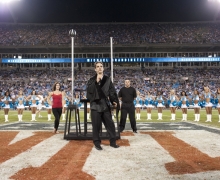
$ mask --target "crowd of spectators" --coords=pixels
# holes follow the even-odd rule
[[[45,25],[35,24],[15,24],[17,25],[9,24],[0,24],[0,46],[66,46],[71,43],[71,39],[68,33],[70,29],[76,30],[75,44],[78,46],[95,45],[107,45],[110,43],[109,37],[113,37],[114,44],[128,45],[133,44],[137,45],[140,44],[165,43],[170,44],[183,44],[188,43],[193,44],[220,43],[220,23],[209,23],[162,23],[164,24],[156,23],[146,23],[140,24],[136,23],[130,24],[75,24],[63,25],[49,24]]]
[[[194,89],[196,89],[202,92],[205,85],[208,85],[213,93],[215,93],[217,88],[220,87],[220,71],[217,69],[183,69],[179,68],[158,70],[152,69],[143,70],[137,69],[114,69],[114,84],[117,92],[124,86],[124,82],[127,78],[131,81],[131,85],[144,96],[149,92],[155,96],[157,91],[161,91],[165,97],[168,97],[169,93],[171,89],[175,89],[178,95],[182,91],[186,91],[188,95],[192,94]],[[6,90],[10,91],[12,97],[16,96],[21,89],[27,97],[34,88],[39,94],[40,92],[43,96],[47,96],[48,92],[51,91],[52,85],[56,82],[61,82],[61,88],[65,91],[68,96],[72,96],[71,91],[72,87],[71,74],[71,70],[29,70],[21,71],[18,69],[14,70],[6,71],[0,71],[0,91],[3,96]],[[74,72],[75,76],[74,87],[76,91],[81,90],[86,91],[86,84],[89,78],[94,75],[94,69],[88,69],[86,70],[78,70]],[[106,68],[105,73],[110,76],[110,70]]]

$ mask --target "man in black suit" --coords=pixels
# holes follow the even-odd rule
[[[112,119],[111,111],[110,107],[110,103],[115,106],[119,109],[120,108],[119,103],[119,102],[116,91],[112,82],[110,78],[107,76],[103,74],[104,70],[103,63],[101,62],[97,62],[96,61],[95,66],[96,75],[89,79],[87,83],[87,98],[90,102],[91,116],[93,131],[93,142],[97,150],[102,150],[100,137],[99,135],[102,123],[103,122],[108,133],[110,138],[110,146],[116,148],[120,147],[116,144],[116,134],[114,122]]]

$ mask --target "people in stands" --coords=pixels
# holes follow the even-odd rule
[[[193,97],[194,88],[195,90],[196,88],[200,96],[200,101],[203,102],[201,98],[203,93],[203,85],[205,84],[209,85],[210,90],[216,94],[216,90],[220,85],[218,80],[220,76],[220,72],[217,68],[213,68],[206,70],[198,68],[192,68],[186,69],[177,67],[173,69],[165,69],[161,70],[149,69],[142,71],[137,68],[132,69],[132,68],[126,69],[128,68],[115,68],[113,73],[117,74],[114,79],[114,84],[117,92],[123,86],[125,77],[129,77],[132,82],[137,82],[133,84],[134,88],[139,90],[141,94],[145,94],[149,91],[154,96],[158,90],[162,92],[165,99],[169,97],[169,93],[171,89],[175,89],[176,92],[187,91],[188,97],[191,98],[191,93]],[[19,94],[21,88],[25,97],[29,96],[33,89],[37,89],[38,92],[42,92],[43,96],[47,95],[47,92],[50,91],[57,77],[59,77],[62,82],[62,86],[66,93],[67,94],[71,94],[70,88],[71,86],[70,82],[64,80],[71,71],[69,70],[56,69],[44,70],[33,70],[29,68],[19,72],[15,69],[6,69],[8,70],[1,69],[0,74],[2,78],[0,82],[0,88],[1,96],[4,96],[4,93],[9,89],[10,91],[11,99]],[[83,71],[77,71],[76,76],[76,81],[75,85],[80,89],[84,90],[87,79],[95,72],[90,69],[86,69]],[[187,81],[187,83],[181,81],[181,77],[185,77],[186,76],[190,77]],[[148,81],[144,80],[146,76],[153,80]],[[106,69],[106,73],[110,73],[110,69]],[[167,105],[167,99],[164,104]],[[213,108],[218,104],[214,104]],[[29,78],[29,81],[24,80]],[[39,78],[32,78],[37,76]],[[194,76],[195,73],[198,76]],[[88,107],[88,113],[90,112]],[[198,108],[194,108],[195,111]],[[26,112],[24,110],[23,114]],[[27,103],[25,107],[27,107]],[[4,104],[3,102],[0,103]]]
[[[110,44],[109,39],[109,32],[114,32],[118,35],[114,39],[114,44],[121,44],[125,45],[136,44],[149,44],[153,43],[176,44],[202,44],[219,43],[218,35],[220,34],[220,27],[219,23],[211,23],[203,22],[205,23],[198,22],[200,23],[183,23],[167,23],[143,24],[94,24],[84,25],[86,24],[79,25],[81,24],[74,25],[74,29],[78,32],[76,40],[77,45],[83,46],[84,45],[98,45],[102,46],[105,45]],[[44,26],[34,24],[34,25],[29,24],[27,25],[16,25],[0,24],[0,33],[5,35],[1,37],[0,42],[3,46],[40,46],[52,46],[57,45],[62,46],[66,46],[70,44],[70,40],[67,32],[69,31],[69,26],[65,25],[52,25],[48,24]],[[14,33],[15,29],[20,35],[25,34],[25,36],[18,36],[17,33]],[[203,38],[197,38],[199,33]],[[52,30],[53,36],[48,35]],[[97,32],[97,29],[102,29],[102,30]],[[191,33],[184,33],[189,32]]]

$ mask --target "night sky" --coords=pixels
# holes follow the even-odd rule
[[[107,22],[180,22],[203,21],[212,21],[219,9],[220,4],[211,3],[206,0],[23,0],[13,3],[8,6],[4,4],[0,4],[0,22],[13,22],[12,13],[14,14],[14,17],[18,23],[84,23]],[[220,16],[219,14],[217,19],[218,21]]]

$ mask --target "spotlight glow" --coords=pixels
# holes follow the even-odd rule
[[[21,1],[19,0],[0,0],[0,3],[10,3],[14,1]]]
[[[220,0],[208,0],[208,2],[216,2],[220,3]]]

